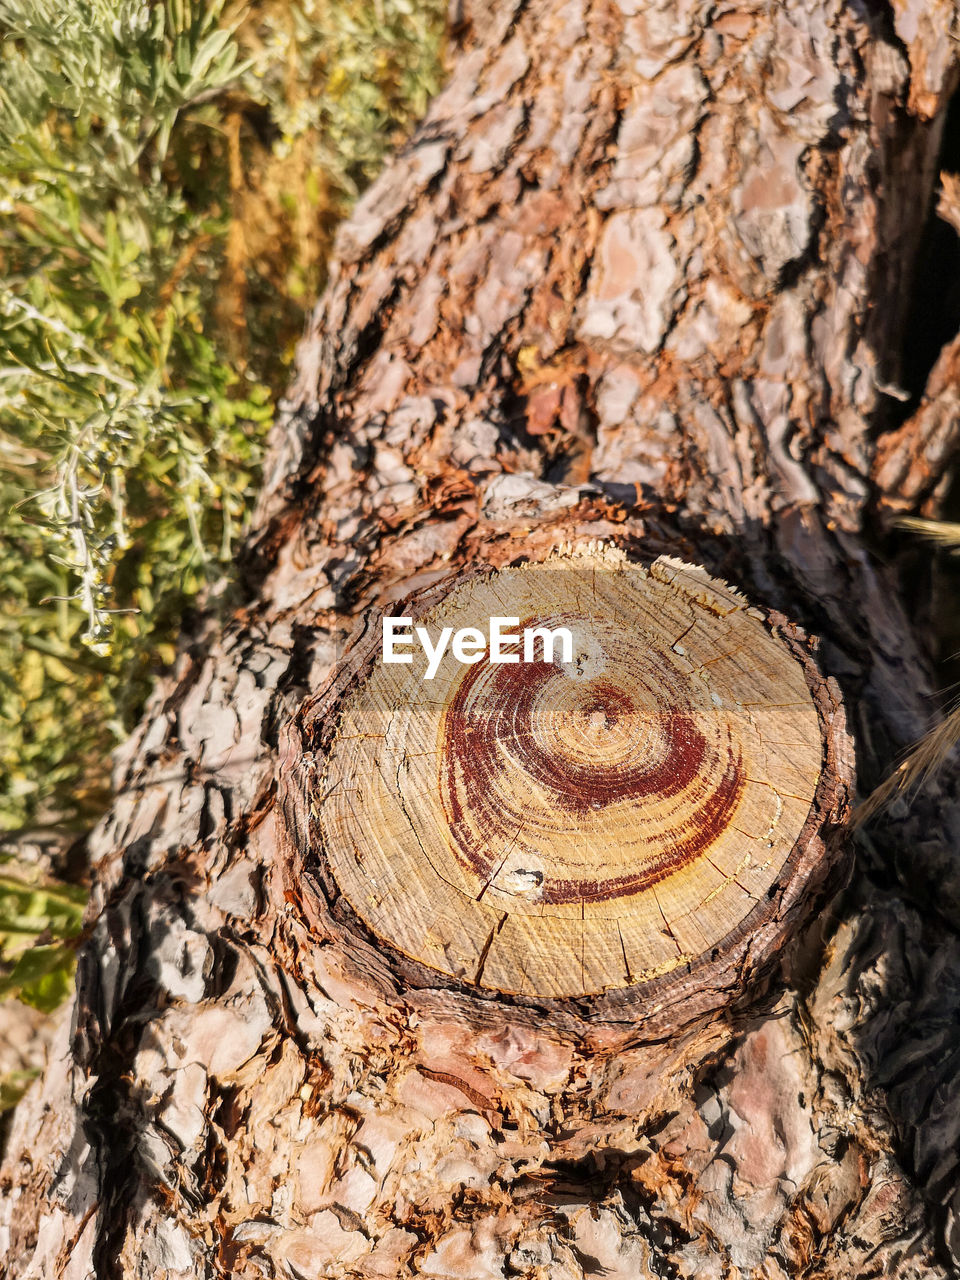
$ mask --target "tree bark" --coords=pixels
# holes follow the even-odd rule
[[[957,78],[956,5],[948,0],[741,5],[635,0],[496,0],[484,9],[456,6],[457,53],[448,88],[341,232],[332,281],[301,348],[297,381],[273,432],[264,486],[242,567],[245,592],[224,620],[199,623],[117,762],[115,806],[91,839],[95,887],[74,997],[43,1078],[17,1111],[0,1179],[0,1254],[11,1277],[507,1276],[949,1277],[960,1263],[960,960],[955,769],[857,838],[844,831],[850,732],[865,793],[930,723],[933,678],[914,559],[902,557],[885,524],[888,513],[939,510],[958,438],[956,347],[946,347],[917,410],[902,424],[893,417],[915,256],[931,201],[947,106]],[[645,566],[672,555],[740,591],[773,637],[807,655],[824,725],[837,719],[831,798],[817,818],[819,868],[764,965],[726,972],[708,999],[664,1019],[646,989],[555,998],[409,964],[338,906],[309,808],[336,734],[329,716],[304,736],[318,707],[341,707],[329,678],[348,631],[459,576],[600,543]]]

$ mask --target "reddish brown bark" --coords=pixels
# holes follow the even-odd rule
[[[921,407],[896,433],[888,430],[912,274],[956,70],[954,3],[731,5],[595,0],[501,0],[483,11],[466,9],[449,86],[341,233],[334,277],[301,350],[299,379],[275,428],[261,501],[245,560],[246,602],[192,635],[117,764],[117,802],[91,841],[97,882],[75,999],[42,1082],[18,1112],[0,1183],[0,1253],[11,1276],[551,1276],[617,1275],[949,1277],[956,1268],[960,1110],[958,813],[952,772],[857,841],[851,883],[797,939],[763,1005],[751,991],[738,1017],[636,1046],[600,1017],[587,1034],[489,1002],[487,1023],[464,1023],[456,997],[385,984],[379,957],[357,936],[320,939],[278,878],[277,746],[302,704],[324,687],[345,624],[478,561],[495,565],[584,535],[692,559],[821,639],[817,663],[842,689],[866,790],[929,722],[932,672],[913,614],[917,597],[877,528],[882,511],[936,511],[955,446],[955,353],[945,351]]]

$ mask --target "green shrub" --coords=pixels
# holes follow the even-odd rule
[[[109,751],[136,719],[150,682],[173,656],[181,611],[228,565],[255,491],[264,436],[308,309],[322,285],[332,231],[389,149],[409,128],[439,83],[443,4],[433,0],[259,2],[237,10],[213,0],[0,0],[0,623],[0,829],[12,834],[37,824],[82,832],[106,804]],[[0,884],[0,993],[11,985],[15,952],[2,924],[5,912],[42,925],[43,913],[20,913],[19,891]]]

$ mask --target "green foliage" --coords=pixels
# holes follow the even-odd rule
[[[0,172],[4,192],[0,207],[0,588],[6,604],[0,646],[0,828],[32,822],[47,809],[81,826],[102,802],[107,752],[135,717],[153,672],[171,657],[178,614],[228,561],[255,487],[262,437],[308,304],[319,287],[332,226],[437,86],[441,5],[341,3],[261,4],[228,21],[222,0],[173,0],[148,6],[134,0],[0,0]]]
[[[346,196],[356,196],[380,168],[385,146],[400,140],[425,107],[438,86],[438,48],[442,27],[443,5],[402,0],[344,0],[303,0],[290,6],[276,5],[253,11],[249,40],[251,85],[258,85],[255,95],[271,105],[271,116],[280,133],[277,153],[288,153],[302,136],[313,138],[312,161],[322,171],[325,183]],[[319,84],[323,92],[311,91]]]
[[[37,874],[15,864],[12,858],[0,856],[0,1000],[13,996],[45,1013],[54,1010],[71,991],[74,967],[74,954],[71,942],[80,931],[87,894],[82,888],[48,882]],[[36,1073],[31,1070],[2,1070],[4,1055],[0,1055],[0,1115],[14,1106]]]
[[[237,125],[237,146],[231,153],[231,197],[234,219],[226,249],[232,267],[245,254],[250,270],[239,286],[247,289],[246,312],[251,358],[277,336],[263,331],[264,314],[280,315],[287,359],[322,284],[334,228],[381,165],[385,152],[403,140],[440,85],[445,0],[262,0],[249,8],[237,34],[248,64],[226,123]],[[238,273],[235,268],[228,276],[234,290]],[[237,296],[228,310],[239,312]]]
[[[182,610],[229,564],[255,489],[264,435],[308,309],[322,284],[333,229],[392,145],[407,131],[439,83],[443,0],[265,0],[232,10],[217,0],[0,0],[0,628],[0,833],[43,823],[81,832],[104,806],[110,749],[134,722],[153,677],[172,658]],[[0,881],[0,994],[15,983],[36,1002],[51,1002],[68,974],[65,919],[54,896],[25,903],[6,881]],[[13,971],[4,920],[43,922],[40,950],[18,952]]]
[[[45,1011],[56,1007],[67,993],[72,971],[72,950],[67,944],[80,930],[86,893],[75,886],[44,884],[20,874],[4,874],[0,870],[0,999],[15,993],[25,1002]]]
[[[37,1075],[37,1071],[23,1070],[6,1073],[0,1077],[0,1115],[12,1109],[21,1098],[31,1082]]]
[[[271,414],[267,387],[244,381],[219,348],[209,314],[229,218],[221,208],[195,209],[163,166],[173,130],[209,126],[210,111],[196,100],[227,85],[239,72],[236,40],[217,25],[222,5],[110,3],[105,0],[0,0],[0,175],[5,193],[0,212],[0,439],[7,464],[0,496],[7,515],[0,559],[0,586],[6,599],[0,713],[5,728],[0,819],[7,826],[35,818],[39,802],[73,783],[81,792],[57,807],[82,821],[91,809],[83,786],[89,762],[99,764],[91,783],[102,790],[102,764],[111,742],[141,701],[151,665],[166,655],[175,611],[202,586],[208,554],[226,556],[253,487],[261,423]],[[113,614],[113,597],[134,614]]]

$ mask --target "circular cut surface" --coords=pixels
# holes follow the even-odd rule
[[[800,664],[740,596],[699,568],[661,557],[648,571],[600,549],[466,579],[415,622],[436,642],[442,627],[488,630],[491,616],[520,619],[509,630],[567,628],[572,636],[571,662],[546,662],[537,643],[534,662],[463,664],[447,650],[433,679],[426,679],[427,658],[414,641],[411,665],[385,664],[378,652],[368,677],[346,693],[328,761],[318,822],[326,859],[345,899],[374,934],[422,964],[481,987],[529,996],[574,997],[648,981],[708,954],[744,922],[772,888],[803,827],[819,779],[822,752],[819,718]]]

